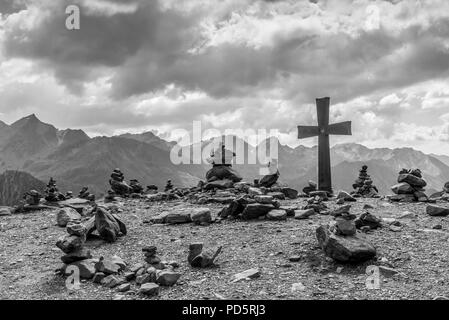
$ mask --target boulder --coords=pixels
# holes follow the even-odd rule
[[[155,282],[156,280],[156,270],[154,267],[154,272],[146,273],[141,275],[136,278],[136,283],[142,285],[148,283]]]
[[[173,271],[165,270],[161,270],[163,271],[158,271],[156,274],[156,283],[163,286],[172,286],[177,282],[181,275],[182,274]]]
[[[254,269],[249,269],[245,271],[236,274],[235,273],[233,282],[242,281],[240,280],[254,279],[260,277],[260,273],[259,269],[256,269],[252,268]]]
[[[197,224],[206,223],[210,223],[212,222],[212,218],[210,209],[206,208],[199,208],[197,209],[193,209],[191,213],[190,214],[190,220],[195,223]]]
[[[118,274],[121,269],[121,267],[117,264],[113,263],[113,261],[108,259],[104,259],[102,256],[99,261],[95,264],[95,268],[97,272],[100,272],[108,275],[113,274]]]
[[[140,287],[139,292],[141,294],[149,296],[154,296],[159,294],[160,286],[154,283],[145,283]]]
[[[265,216],[269,212],[276,208],[272,205],[263,204],[259,204],[255,203],[257,204],[251,204],[247,205],[242,214],[242,218],[246,220],[256,219],[262,216]]]
[[[298,208],[297,206],[282,206],[278,209],[283,210],[285,210],[288,217],[294,217],[295,215],[295,210],[299,209]]]
[[[66,276],[72,275],[70,274],[73,273],[68,271],[67,268],[69,266],[73,266],[79,269],[79,273],[80,271],[79,275],[81,279],[91,279],[94,277],[95,273],[95,264],[98,260],[90,259],[85,259],[87,260],[78,261],[65,266],[64,272]]]
[[[277,181],[280,175],[279,172],[277,172],[273,174],[266,175],[260,179],[259,184],[260,186],[268,188],[272,187]]]
[[[357,200],[347,192],[345,191],[339,191],[338,196],[337,194],[337,199],[343,199],[345,201],[354,202]]]
[[[166,217],[170,214],[167,212],[165,212],[153,217],[152,217],[148,220],[151,220],[149,221],[155,224],[161,224],[166,223]]]
[[[56,221],[58,226],[61,227],[66,227],[69,222],[72,221],[80,221],[81,219],[81,215],[75,210],[71,208],[67,207],[60,210],[59,210],[56,216]]]
[[[326,255],[337,261],[345,263],[359,263],[374,258],[376,255],[376,250],[372,244],[365,240],[354,236],[344,237],[338,236],[330,232],[327,226],[320,226],[316,231],[317,238],[320,245]]]
[[[112,274],[107,276],[101,280],[101,284],[106,287],[110,288],[114,288],[125,283],[126,281],[125,279],[115,275],[112,275]]]
[[[426,213],[431,216],[448,216],[449,214],[449,208],[442,207],[434,205],[428,205],[426,209]]]
[[[283,187],[282,186],[281,191],[285,196],[286,197],[290,199],[296,199],[298,196],[298,191],[294,189],[287,187]]]
[[[130,290],[131,288],[131,287],[130,283],[125,283],[123,284],[118,286],[117,289],[118,292],[126,292]]]
[[[165,223],[170,224],[180,224],[192,222],[190,213],[185,211],[180,211],[182,212],[176,212],[170,213],[165,216]]]
[[[409,184],[405,182],[402,182],[391,187],[391,189],[394,193],[399,195],[408,194],[413,194],[414,192],[414,191],[413,187]]]
[[[279,221],[286,220],[287,218],[287,213],[285,210],[281,210],[280,209],[276,210],[271,210],[266,216],[268,220]]]
[[[306,209],[304,210],[295,210],[294,213],[295,213],[294,218],[298,220],[301,220],[306,219],[315,214],[315,210],[313,209]]]
[[[352,205],[344,205],[337,208],[330,213],[330,215],[335,217],[342,216],[344,214],[348,214],[350,212],[351,206]]]
[[[233,200],[229,205],[229,206],[222,209],[218,215],[218,216],[222,218],[226,218],[229,216],[236,216],[243,212],[244,208],[245,210],[245,205],[244,205],[240,202],[237,200]]]
[[[348,220],[343,218],[337,217],[335,223],[335,227],[336,225],[337,232],[339,235],[348,236],[354,236],[356,233],[356,226],[353,220]]]
[[[407,183],[412,186],[421,188],[426,186],[427,184],[425,180],[420,177],[417,176],[412,174],[400,174],[398,178],[398,183]]]
[[[376,229],[380,227],[381,227],[381,221],[382,220],[370,213],[366,212],[367,213],[364,213],[359,217],[355,220],[355,224],[357,228],[357,229],[361,229],[362,227],[367,226],[371,228],[369,229]]]

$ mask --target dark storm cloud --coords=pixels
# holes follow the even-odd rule
[[[334,101],[339,102],[386,88],[398,88],[434,78],[444,77],[448,75],[449,52],[443,41],[449,37],[449,24],[447,19],[435,19],[430,27],[410,26],[395,34],[382,28],[375,31],[361,31],[355,35],[342,32],[310,35],[299,27],[288,37],[281,35],[274,39],[274,45],[257,48],[243,43],[226,43],[205,48],[195,53],[189,51],[204,40],[199,31],[199,25],[205,12],[194,11],[182,12],[161,9],[156,1],[140,1],[136,12],[118,13],[113,16],[102,15],[82,7],[81,31],[70,31],[65,29],[64,6],[74,1],[61,1],[52,6],[52,14],[36,27],[29,30],[15,27],[6,31],[4,46],[7,57],[23,57],[36,60],[54,72],[58,80],[76,92],[81,92],[84,83],[95,78],[102,69],[110,69],[112,89],[110,96],[117,100],[163,89],[166,85],[173,84],[187,90],[200,90],[216,98],[250,96],[278,87],[284,93],[286,99],[313,101],[314,97],[325,94],[333,96]],[[113,0],[114,4],[128,1]]]
[[[7,15],[18,12],[26,8],[25,0],[1,0],[0,3],[0,14],[5,15]]]
[[[146,47],[149,61],[157,57],[165,56],[165,60],[174,60],[168,55],[183,46],[185,30],[189,30],[191,22],[183,16],[168,12],[161,12],[156,1],[141,1],[137,11],[130,13],[117,13],[112,16],[102,15],[95,12],[91,12],[78,1],[61,1],[51,6],[51,15],[35,28],[28,30],[18,27],[7,30],[4,44],[6,57],[22,57],[40,61],[44,65],[53,69],[57,78],[63,83],[73,88],[83,84],[89,78],[96,67],[106,67],[110,68],[119,67],[136,54],[141,48]],[[67,17],[64,10],[68,4],[78,4],[81,8],[81,29],[74,31],[65,28],[65,21]],[[130,3],[125,1],[114,0],[115,3]]]

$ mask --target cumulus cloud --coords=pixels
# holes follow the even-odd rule
[[[224,128],[259,127],[281,129],[283,139],[293,145],[298,143],[294,138],[296,125],[316,122],[314,102],[315,97],[332,96],[331,121],[354,120],[354,137],[333,137],[334,142],[349,141],[366,142],[392,139],[399,145],[426,138],[444,141],[443,129],[436,130],[432,127],[444,126],[443,109],[449,105],[449,4],[443,0],[421,2],[368,0],[270,1],[253,0],[193,1],[96,0],[92,1],[9,0],[0,4],[0,31],[1,63],[0,92],[4,98],[0,110],[8,119],[32,110],[58,125],[82,127],[94,134],[111,134],[125,130],[150,129],[168,130],[188,126],[192,120],[202,120],[206,127]],[[81,30],[72,31],[65,29],[65,6],[76,3],[81,9]],[[61,120],[56,114],[62,108],[71,116]],[[406,135],[407,129],[421,134]]]

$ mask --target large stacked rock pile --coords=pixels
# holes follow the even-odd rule
[[[350,213],[351,206],[343,206],[331,213],[335,217],[335,221],[329,225],[323,225],[316,229],[316,234],[319,244],[327,256],[337,261],[345,263],[359,263],[374,258],[376,254],[376,250],[373,245],[366,240],[359,237],[356,233],[356,216]]]
[[[369,198],[375,198],[379,197],[377,187],[373,185],[373,182],[371,178],[368,174],[367,171],[368,168],[365,164],[359,172],[359,176],[358,178],[353,185],[353,187],[355,190],[352,194],[355,196],[357,196]]]
[[[426,181],[422,178],[422,174],[419,169],[415,169],[411,170],[404,169],[399,172],[398,182],[399,183],[391,187],[391,188],[395,195],[390,197],[390,200],[394,201],[403,202],[412,202],[416,201],[423,202],[429,201],[424,188],[427,184]]]
[[[162,261],[156,254],[157,248],[153,246],[143,247],[144,258],[145,262],[130,266],[118,256],[114,256],[111,258],[100,257],[99,259],[93,259],[89,252],[88,258],[76,260],[70,260],[64,259],[65,265],[58,270],[67,276],[73,272],[73,266],[79,271],[79,275],[81,279],[87,279],[110,289],[114,289],[118,292],[134,292],[149,296],[153,296],[158,295],[161,286],[173,286],[179,279],[181,274],[173,270],[179,267],[179,263]],[[66,263],[65,261],[71,261]]]
[[[127,230],[125,225],[118,217],[118,216],[110,212],[108,208],[100,206],[96,206],[93,211],[94,216],[86,222],[87,234],[88,237],[91,234],[96,230],[101,238],[108,242],[114,242],[119,236],[127,234]]]

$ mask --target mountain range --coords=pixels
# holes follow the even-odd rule
[[[175,165],[170,160],[170,152],[175,143],[166,141],[151,132],[107,137],[90,137],[81,130],[66,129],[61,131],[50,124],[43,123],[33,114],[8,125],[0,121],[0,173],[9,170],[26,172],[45,183],[50,177],[56,178],[59,189],[63,191],[71,190],[76,194],[84,185],[101,197],[109,187],[108,180],[113,168],[121,168],[127,180],[137,178],[143,185],[154,184],[162,188],[169,178],[177,186],[194,186],[202,179],[210,168],[210,164],[185,164]],[[343,189],[349,191],[363,163],[369,166],[368,172],[382,194],[391,194],[390,186],[396,183],[397,173],[403,168],[420,168],[429,185],[427,189],[429,193],[440,190],[445,182],[449,180],[449,156],[430,155],[410,148],[391,149],[385,148],[370,149],[360,144],[339,144],[331,148],[334,189]],[[281,144],[276,139],[278,150],[278,164],[281,175],[280,181],[300,190],[306,185],[308,180],[316,180],[317,162],[317,147],[300,146],[293,148]],[[252,181],[261,177],[259,171],[261,164],[246,164],[233,165],[246,181]],[[256,147],[237,137],[231,137],[236,145],[242,145],[246,160],[251,155],[257,154],[260,145]],[[203,150],[212,142],[208,140],[200,143],[199,147]],[[182,148],[183,152],[192,153],[192,146]]]

